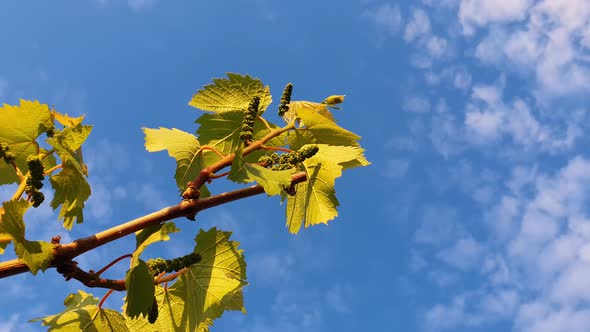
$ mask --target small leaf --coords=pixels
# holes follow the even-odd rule
[[[305,130],[297,130],[289,136],[289,142],[292,150],[297,150],[300,148],[299,144],[311,144],[313,143],[346,146],[359,146],[358,141],[361,137],[339,126],[330,119],[308,108],[299,106],[293,107],[293,111],[302,122]],[[300,143],[295,145],[294,139]]]
[[[9,237],[13,240],[16,255],[28,266],[34,276],[40,268],[44,272],[50,265],[53,255],[53,244],[42,241],[29,241],[25,239],[25,224],[23,218],[24,214],[30,206],[29,203],[22,199],[17,201],[7,201],[2,204],[3,212],[0,216],[0,233],[5,237]]]
[[[69,294],[64,303],[66,309],[60,313],[30,320],[30,322],[41,322],[43,326],[49,326],[48,331],[58,332],[59,331],[83,331],[87,332],[108,331],[129,331],[126,325],[124,316],[119,312],[109,309],[99,309],[97,305],[99,299],[83,291],[79,290],[77,294]]]
[[[223,112],[239,110],[246,110],[251,100],[256,96],[260,97],[259,112],[263,113],[264,111],[272,101],[269,86],[264,87],[262,82],[249,76],[244,76],[237,74],[227,73],[228,79],[223,78],[213,79],[214,83],[206,86],[195,94],[190,101],[189,105],[205,111],[218,112]]]
[[[145,136],[145,146],[147,151],[152,152],[167,150],[170,157],[173,157],[177,163],[175,177],[178,188],[183,192],[188,182],[194,180],[198,175],[202,169],[212,164],[221,158],[211,151],[205,150],[200,150],[201,146],[197,138],[193,135],[177,129],[161,128],[157,129],[143,128]],[[201,197],[203,197],[203,187],[201,190]]]
[[[83,223],[83,209],[87,200],[91,194],[91,190],[89,185],[76,162],[71,159],[67,159],[62,165],[60,172],[50,177],[50,182],[55,192],[53,199],[50,204],[55,211],[61,204],[61,209],[59,213],[59,219],[63,221],[64,228],[70,230],[75,222],[78,223]]]
[[[131,266],[136,266],[139,260],[139,257],[144,250],[150,245],[156,242],[163,241],[168,241],[170,238],[169,234],[172,233],[179,232],[180,231],[173,222],[167,222],[167,223],[155,225],[137,232],[136,233],[136,249],[132,255],[132,259]]]
[[[285,187],[289,187],[291,183],[292,175],[295,171],[295,168],[279,171],[274,171],[256,164],[252,164],[245,162],[243,155],[242,157],[243,149],[241,145],[235,153],[235,157],[228,175],[228,179],[240,183],[245,183],[256,182],[262,186],[268,196],[279,195],[283,192]]]
[[[83,115],[79,117],[72,117],[67,114],[63,114],[52,110],[51,113],[52,117],[58,122],[62,125],[66,127],[74,127],[82,123],[85,117],[84,115]]]
[[[151,308],[153,302],[155,289],[153,275],[148,266],[143,260],[138,260],[138,263],[127,271],[125,282],[127,290],[127,295],[125,301],[126,306],[125,311],[126,315],[132,318],[138,317],[139,315],[146,316]]]

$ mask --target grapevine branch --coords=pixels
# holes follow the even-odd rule
[[[192,219],[200,211],[233,201],[260,194],[264,192],[264,188],[259,185],[249,187],[219,194],[201,199],[185,199],[176,205],[168,207],[162,209],[87,237],[78,239],[70,243],[64,244],[56,244],[54,250],[54,258],[50,267],[57,267],[59,272],[62,266],[68,274],[63,275],[80,281],[90,287],[99,287],[124,290],[124,280],[121,289],[120,280],[113,280],[97,278],[95,274],[88,273],[78,268],[72,259],[86,252],[135,232],[163,222],[181,217]],[[28,267],[20,260],[16,259],[0,263],[0,279],[29,271]],[[300,172],[293,175],[291,184],[291,188],[296,184],[307,180],[306,172]]]

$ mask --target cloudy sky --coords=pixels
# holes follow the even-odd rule
[[[186,104],[199,87],[227,72],[251,74],[270,86],[277,101],[285,83],[294,82],[294,98],[318,101],[331,94],[348,95],[338,123],[362,136],[372,166],[347,172],[336,187],[341,204],[339,217],[327,226],[317,226],[290,236],[284,225],[284,212],[277,199],[258,197],[204,212],[195,223],[179,219],[176,225],[184,231],[176,241],[154,246],[153,255],[178,256],[190,249],[197,229],[215,226],[232,231],[245,250],[250,284],[245,291],[248,314],[228,313],[215,323],[214,331],[497,331],[582,332],[590,330],[590,164],[588,122],[590,78],[590,3],[586,0],[549,0],[281,1],[259,0],[233,2],[138,0],[90,0],[57,2],[1,2],[0,11],[0,103],[16,104],[21,97],[55,105],[58,112],[87,115],[87,121],[95,126],[85,150],[93,193],[87,208],[85,222],[70,233],[61,230],[55,215],[46,205],[27,215],[29,238],[47,240],[49,235],[62,234],[64,242],[87,235],[179,201],[173,177],[174,162],[165,155],[145,152],[141,127],[174,127],[191,132],[200,113]],[[23,275],[1,281],[4,293],[0,300],[0,331],[37,331],[42,329],[26,320],[60,311],[64,297],[81,286],[51,271],[36,277]],[[130,237],[80,257],[80,266],[94,270],[132,249],[135,240]],[[110,277],[123,277],[125,262],[110,270]],[[121,296],[113,296],[105,305],[117,309],[122,305]],[[0,198],[7,198],[15,187],[1,187]],[[86,290],[101,298],[104,290]],[[224,184],[212,190],[224,191]]]

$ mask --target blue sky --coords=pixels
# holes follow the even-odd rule
[[[173,257],[187,252],[198,229],[216,226],[232,231],[245,250],[250,284],[245,290],[247,315],[227,313],[215,323],[213,331],[561,331],[587,331],[590,324],[590,190],[588,111],[590,80],[590,4],[585,0],[537,0],[307,1],[291,2],[270,0],[223,2],[140,0],[91,0],[56,2],[4,2],[0,3],[0,103],[16,104],[21,97],[55,105],[59,112],[85,115],[94,128],[85,151],[93,193],[86,211],[86,222],[69,233],[62,230],[47,204],[26,216],[28,237],[47,240],[47,234],[61,234],[65,241],[85,236],[179,201],[173,177],[174,162],[165,155],[145,152],[141,127],[173,127],[192,132],[200,112],[186,105],[192,93],[212,79],[230,71],[255,76],[270,86],[276,102],[286,82],[294,82],[294,98],[318,101],[331,94],[347,94],[344,110],[337,114],[341,125],[361,135],[372,166],[348,172],[336,183],[341,215],[327,226],[308,228],[296,236],[288,234],[279,200],[259,197],[203,212],[194,223],[178,219],[177,226],[183,230],[177,241],[154,245],[149,254]],[[5,291],[0,300],[0,331],[37,331],[42,329],[26,320],[60,311],[64,297],[81,286],[51,271],[36,277],[23,275],[1,281]],[[133,248],[134,240],[130,237],[80,257],[83,268],[96,269]],[[127,265],[123,263],[112,269],[110,277],[122,277]],[[109,298],[106,306],[117,309],[122,305],[120,295]],[[15,188],[1,187],[0,197],[6,199]],[[99,298],[106,292],[90,289]]]

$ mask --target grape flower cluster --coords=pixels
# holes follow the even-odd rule
[[[315,155],[320,149],[315,145],[310,145],[305,147],[304,147],[297,151],[292,152],[279,155],[278,153],[273,153],[270,155],[265,155],[260,157],[258,161],[259,164],[265,167],[269,167],[273,170],[285,170],[291,168],[309,158]]]

